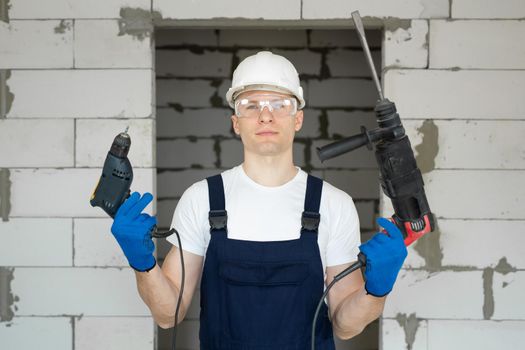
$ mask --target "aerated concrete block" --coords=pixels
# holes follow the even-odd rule
[[[525,287],[525,271],[515,271],[515,267],[509,265],[503,267],[500,272],[496,267],[493,277],[493,292],[494,312],[491,318],[495,320],[523,320],[525,317],[525,306],[520,301],[523,295],[523,291]]]
[[[197,53],[187,49],[185,50],[179,49],[175,50],[169,49],[161,49],[156,51],[156,76],[169,77],[230,77],[233,53],[214,51],[205,51]]]
[[[192,136],[199,137],[209,137],[213,135],[218,135],[226,137],[232,137],[231,127],[231,116],[233,112],[230,108],[209,108],[185,109],[179,112],[173,108],[159,108],[157,111],[156,123],[157,127],[156,138],[167,138]]]
[[[447,21],[433,19],[430,23],[430,68],[491,69],[525,69],[525,45],[521,45],[525,36],[525,23],[521,21],[503,20],[505,21],[485,20]]]
[[[210,139],[199,139],[194,142],[186,139],[178,139],[176,140],[162,140],[157,142],[157,166],[160,168],[181,168],[198,167],[211,168],[216,166],[217,158],[214,147],[215,147],[215,141]]]
[[[525,331],[525,322],[521,321],[487,321],[465,320],[428,320],[428,328],[427,349],[443,349],[458,350],[466,348],[484,350],[490,350],[498,348],[505,349],[520,349],[523,344],[523,338],[522,336]]]
[[[89,70],[21,70],[11,71],[11,77],[7,81],[10,90],[15,96],[10,110],[7,114],[7,118],[143,118],[152,116],[152,71],[147,69],[141,70]]]
[[[524,219],[524,206],[525,190],[521,184],[521,180],[525,175],[522,170],[435,170],[423,176],[426,194],[431,210],[438,218],[455,219]],[[390,216],[393,211],[390,200],[382,196],[380,213]]]
[[[11,283],[12,293],[19,298],[15,303],[17,310],[14,315],[19,316],[41,315],[46,316],[74,315],[93,316],[150,316],[150,311],[140,298],[137,291],[134,273],[131,268],[79,268],[75,267],[65,268],[31,268],[19,267],[14,270],[14,277]]]
[[[276,0],[269,0],[262,6],[250,6],[241,0],[229,0],[218,2],[212,2],[205,0],[197,0],[190,3],[186,2],[169,0],[153,0],[153,7],[154,11],[158,11],[164,19],[205,19],[226,18],[237,19],[241,18],[250,19],[278,20],[293,19],[300,19],[300,13],[301,5],[300,0],[295,0],[283,2]]]
[[[157,174],[157,191],[160,199],[171,198],[180,198],[186,189],[187,190],[193,183],[203,180],[208,177],[222,172],[224,170],[218,169],[185,169],[180,171],[162,171]]]
[[[431,273],[423,271],[413,271],[401,270],[392,291],[387,299],[383,315],[384,317],[395,318],[400,314],[410,315],[414,313],[418,318],[459,319],[483,319],[483,309],[484,299],[482,285],[482,271],[444,272]]]
[[[516,102],[522,98],[522,92],[525,88],[525,71],[508,70],[488,71],[484,70],[462,71],[434,70],[395,70],[387,70],[384,77],[385,96],[396,103],[397,108],[402,118],[447,118],[502,119],[524,119],[525,105]]]
[[[0,42],[2,42],[2,58],[0,61],[0,69],[55,68],[73,68],[73,21],[69,20],[29,21],[31,20],[12,20],[7,23],[0,21]]]
[[[328,7],[326,3],[313,0],[304,0],[302,8],[303,19],[347,19],[351,18],[351,13],[357,9],[359,10],[361,17],[386,18],[390,17],[403,19],[424,18],[445,18],[449,16],[449,2],[445,0],[398,0],[378,3],[364,0],[347,1],[341,0],[331,1]]]
[[[157,107],[166,107],[175,105],[180,108],[187,107],[211,107],[212,105],[211,99],[216,94],[217,90],[213,81],[207,80],[179,79],[158,79],[156,82],[156,103]]]
[[[270,48],[283,47],[292,47],[303,48],[307,46],[307,34],[305,30],[283,29],[244,29],[240,30],[234,29],[223,29],[219,31],[218,42],[220,46],[256,47],[266,47]]]
[[[398,314],[396,319],[384,318],[381,320],[380,337],[380,347],[384,350],[420,350],[427,349],[428,325],[428,320],[418,319],[415,315]]]
[[[50,0],[46,1],[46,6],[36,6],[33,0],[18,0],[10,3],[9,16],[12,19],[47,19],[52,18],[56,19],[71,18],[120,18],[120,12],[122,8],[127,8],[138,9],[145,13],[149,12],[151,4],[149,0],[95,0],[87,2],[82,0]]]
[[[525,122],[509,120],[502,121],[468,120],[406,120],[403,124],[412,146],[419,167],[425,172],[435,169],[525,169],[525,145],[518,141],[525,132]]]
[[[326,56],[326,63],[330,72],[330,76],[335,77],[363,77],[367,78],[371,77],[371,72],[362,50],[354,49],[351,50],[347,49],[338,48],[333,50],[330,50]],[[381,72],[381,50],[371,50],[371,54],[375,67],[377,73]]]
[[[76,320],[75,325],[75,350],[87,350],[96,349],[101,350],[122,349],[135,350],[154,349],[155,325],[152,317],[83,317]],[[96,337],[92,336],[96,334]]]
[[[74,165],[74,120],[47,119],[43,120],[11,119],[0,119],[0,148],[3,152],[0,156],[0,167],[70,167]]]
[[[429,41],[428,36],[429,30],[428,21],[424,20],[407,20],[404,26],[395,22],[391,23],[387,22],[385,29],[385,34],[383,42],[383,68],[399,67],[414,68],[426,68],[428,64],[428,59]]]
[[[507,221],[497,220],[476,220],[438,219],[437,231],[429,233],[407,249],[410,250],[404,265],[407,268],[426,268],[429,262],[434,268],[439,267],[443,269],[452,269],[459,267],[482,269],[489,267],[495,268],[504,261],[518,269],[525,269],[525,259],[520,248],[520,242],[524,241],[525,222],[520,220],[511,220]],[[475,253],[469,254],[465,253],[465,247],[472,245],[472,242],[480,242],[476,246]]]
[[[492,19],[507,19],[512,18],[521,19],[525,17],[525,3],[521,0],[501,0],[496,2],[489,0],[455,0],[451,2],[451,18],[473,18],[477,19],[481,18]]]
[[[71,350],[73,332],[71,318],[69,317],[14,317],[11,321],[0,323],[0,337],[2,340],[2,348],[7,349],[27,350],[38,349]]]
[[[118,20],[75,20],[75,68],[153,68],[153,54],[151,46],[151,35],[146,31],[127,31]]]
[[[9,221],[0,222],[0,266],[72,266],[73,262],[73,252],[72,219],[47,218],[43,219],[31,218],[10,218]]]
[[[308,84],[307,105],[310,107],[326,107],[357,108],[368,108],[374,105],[377,99],[377,92],[374,84],[371,80],[357,79],[350,79],[344,78],[336,79],[335,78],[323,80],[310,80]]]

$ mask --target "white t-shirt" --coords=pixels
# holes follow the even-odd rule
[[[241,164],[222,173],[225,196],[225,202],[228,218],[228,237],[232,239],[254,241],[276,241],[296,239],[300,238],[301,220],[306,192],[307,174],[298,167],[298,172],[294,178],[281,186],[267,187],[257,183],[247,176]],[[326,267],[357,261],[360,242],[359,220],[355,206],[349,195],[324,181],[320,206],[321,219],[318,231],[318,241],[324,272]],[[193,184],[183,194],[175,210],[171,226],[179,232],[183,250],[204,256],[210,240],[210,228],[208,218],[209,207],[208,186],[206,179]],[[172,235],[166,239],[178,247],[178,242],[176,236]]]

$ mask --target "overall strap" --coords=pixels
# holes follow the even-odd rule
[[[225,209],[225,200],[223,183],[222,178],[220,174],[207,178],[209,199],[210,209],[209,213],[210,233],[214,231],[221,230],[227,230],[227,213]]]
[[[322,179],[315,177],[311,175],[308,175],[304,209],[301,222],[302,230],[317,232],[320,221],[320,214],[319,212],[323,182]]]

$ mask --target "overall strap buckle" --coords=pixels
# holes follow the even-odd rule
[[[227,212],[225,209],[225,203],[224,188],[221,173],[207,178],[208,188],[209,201],[210,207],[209,216],[210,232],[218,230],[227,230]]]
[[[319,226],[320,220],[320,213],[316,212],[303,211],[301,221],[302,229],[312,231],[317,231]]]
[[[302,230],[312,231],[317,233],[320,221],[320,206],[323,183],[323,180],[312,175],[308,175],[307,180],[306,194],[305,198],[304,209],[301,220]]]
[[[225,210],[210,210],[209,213],[209,222],[211,230],[221,230],[226,228],[227,226],[227,211]]]

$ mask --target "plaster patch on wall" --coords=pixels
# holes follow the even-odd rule
[[[2,21],[8,23],[9,23],[9,10],[11,6],[9,2],[11,1],[9,0],[0,0],[0,21]]]
[[[484,302],[483,307],[483,315],[486,320],[490,319],[494,312],[494,304],[493,285],[493,281],[494,269],[489,267],[483,270],[482,278],[483,280]]]
[[[493,281],[494,271],[505,275],[509,273],[517,271],[517,268],[510,265],[507,261],[506,257],[502,257],[494,268],[490,267],[484,268],[482,277],[483,279],[484,300],[483,309],[483,313],[484,319],[489,319],[493,316],[495,304],[493,290]],[[504,282],[502,286],[503,288],[507,286],[509,282]]]
[[[16,310],[15,302],[19,301],[18,297],[12,294],[11,286],[11,282],[14,278],[14,268],[0,267],[0,322],[8,322],[12,320],[14,316],[13,308]]]
[[[11,192],[10,169],[0,169],[0,216],[2,217],[2,221],[8,221],[9,215],[11,208],[11,204],[10,200]]]
[[[417,319],[416,315],[417,314],[413,313],[408,316],[408,318],[406,314],[398,313],[395,318],[399,324],[403,328],[405,335],[405,340],[408,350],[412,349],[415,339],[416,334],[421,320]]]
[[[430,172],[435,169],[435,159],[438,153],[439,149],[438,139],[439,133],[439,129],[435,124],[433,120],[425,120],[420,128],[417,129],[417,132],[422,135],[422,142],[418,145],[414,147],[417,153],[416,157],[416,161],[421,172],[423,174]]]
[[[0,119],[5,118],[11,107],[14,99],[14,94],[10,92],[9,87],[7,84],[7,80],[11,77],[11,70],[0,70]]]
[[[221,137],[216,137],[214,141],[214,145],[213,147],[216,157],[215,167],[220,168],[221,166],[221,147],[220,145],[221,141]]]
[[[119,37],[128,34],[141,41],[150,36],[154,29],[153,20],[162,18],[160,12],[156,11],[151,12],[140,8],[131,8],[128,7],[120,9],[120,19],[118,20],[119,28]]]
[[[57,34],[64,34],[66,30],[71,30],[71,21],[61,20],[58,26],[54,28],[54,32]]]
[[[517,270],[517,268],[509,264],[506,257],[502,257],[494,269],[495,271],[504,275],[505,275],[511,272],[516,272]]]
[[[437,271],[441,269],[443,256],[442,248],[440,244],[440,239],[441,233],[438,226],[436,221],[434,231],[426,234],[422,237],[418,239],[414,246],[414,250],[425,260],[425,264],[424,269],[431,271]]]

